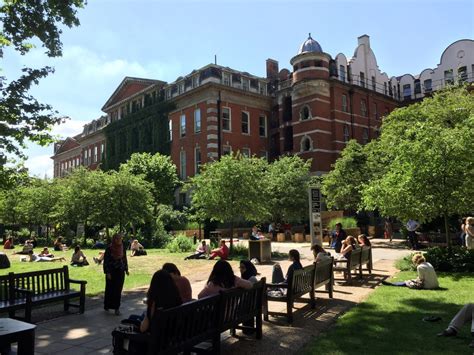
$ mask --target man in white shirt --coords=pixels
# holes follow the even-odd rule
[[[411,246],[413,250],[418,250],[418,243],[416,231],[419,227],[420,226],[419,222],[410,219],[406,224],[406,226],[408,233],[408,238]]]

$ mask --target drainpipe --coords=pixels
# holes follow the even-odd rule
[[[220,160],[222,154],[222,150],[221,123],[221,92],[220,90],[218,94],[217,105],[217,124],[218,148],[218,160]]]

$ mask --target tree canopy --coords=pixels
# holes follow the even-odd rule
[[[0,165],[6,164],[6,152],[22,157],[24,156],[21,150],[27,140],[43,145],[49,144],[54,140],[49,131],[53,125],[60,123],[65,119],[58,116],[50,105],[41,103],[29,93],[31,87],[38,84],[39,80],[54,72],[53,68],[47,67],[36,69],[26,67],[22,69],[22,76],[9,82],[5,76],[0,77]],[[34,42],[39,42],[46,50],[46,55],[53,57],[62,56],[62,44],[60,38],[63,25],[68,27],[79,26],[77,11],[86,4],[86,0],[56,0],[42,1],[20,0],[4,0],[0,7],[0,20],[2,24],[0,31],[0,58],[3,58],[4,49],[10,48],[25,56],[35,46]]]

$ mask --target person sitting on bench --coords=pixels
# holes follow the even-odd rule
[[[250,281],[244,280],[234,274],[231,266],[226,260],[220,260],[216,262],[210,275],[206,286],[204,288],[198,295],[198,299],[209,296],[217,294],[221,291],[226,289],[237,288],[251,289],[253,285]]]
[[[445,330],[438,334],[438,336],[448,337],[452,337],[456,336],[464,324],[471,323],[471,334],[473,338],[474,338],[474,304],[470,303],[463,306],[459,312],[454,316],[449,325]],[[474,348],[474,339],[473,339],[468,347]]]
[[[229,254],[229,250],[227,246],[226,245],[225,240],[221,240],[220,245],[221,246],[217,249],[212,250],[210,255],[209,260],[213,260],[216,256],[219,256],[221,260],[225,260],[228,259]]]
[[[360,246],[365,246],[370,247],[371,245],[371,243],[368,237],[364,234],[360,234],[358,237],[358,242]]]
[[[340,251],[340,257],[343,258],[347,258],[349,257],[351,252],[357,248],[358,248],[358,244],[354,237],[353,236],[349,236],[343,241],[341,250]]]
[[[71,265],[74,266],[85,266],[89,265],[89,264],[85,255],[82,251],[80,246],[76,246],[74,250],[74,252],[71,259]]]
[[[136,256],[148,255],[144,248],[143,245],[140,244],[137,239],[134,239],[131,244],[130,248],[131,252],[131,257]]]
[[[331,257],[330,253],[326,252],[323,247],[317,244],[316,244],[311,247],[311,248],[314,258],[314,262],[316,263],[330,259]]]
[[[279,264],[274,264],[272,272],[272,283],[276,284],[277,283],[287,283],[293,276],[294,270],[304,269],[300,261],[300,256],[299,252],[295,249],[291,249],[289,252],[289,260],[293,263],[289,267],[287,273],[285,277],[283,277],[283,273]]]
[[[198,259],[205,258],[209,253],[209,246],[207,245],[205,240],[203,240],[199,245],[193,254],[185,258],[185,260],[194,259]]]
[[[162,268],[162,269],[166,271],[170,274],[176,285],[180,294],[183,303],[191,302],[192,298],[192,290],[191,285],[189,281],[186,277],[182,276],[179,270],[175,264],[171,263],[165,263]]]

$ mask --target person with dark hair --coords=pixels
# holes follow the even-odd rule
[[[471,334],[474,338],[474,302],[469,304],[465,304],[461,309],[454,317],[451,321],[447,329],[444,330],[440,333],[436,335],[446,337],[455,337],[461,329],[465,323],[471,323]],[[470,343],[469,347],[474,348],[474,339]]]
[[[213,260],[215,257],[219,256],[221,260],[225,260],[228,258],[229,254],[229,249],[226,245],[225,240],[222,239],[220,243],[220,247],[217,249],[212,250],[210,256],[209,255],[209,260]]]
[[[166,270],[162,269],[154,273],[147,294],[147,308],[145,316],[140,325],[140,331],[144,332],[148,331],[152,320],[157,309],[169,309],[180,305],[183,303],[177,287],[171,275]]]
[[[65,261],[67,260],[63,257],[45,257],[39,256],[33,253],[33,250],[30,250],[28,254],[29,256],[29,261],[32,262],[48,262],[61,261]]]
[[[71,259],[71,266],[85,266],[89,265],[89,263],[85,255],[82,251],[80,246],[78,245],[77,245],[74,250],[74,252]]]
[[[342,245],[343,240],[347,239],[347,235],[346,233],[343,229],[341,223],[337,223],[335,226],[335,232],[334,230],[331,236],[332,239],[331,246],[332,247],[333,247],[336,253],[340,253],[340,252]]]
[[[250,281],[244,280],[239,277],[235,276],[231,266],[227,261],[223,260],[218,260],[214,266],[207,283],[203,290],[199,293],[198,297],[199,299],[205,297],[217,294],[222,290],[238,287],[246,289],[252,288],[252,284]]]
[[[191,302],[192,298],[192,290],[191,285],[189,281],[186,277],[182,276],[179,270],[175,264],[171,263],[165,263],[162,268],[162,269],[166,271],[170,274],[174,281],[178,289],[183,303]]]
[[[209,246],[207,245],[205,240],[202,240],[202,241],[196,249],[194,253],[191,255],[185,258],[185,260],[194,259],[199,259],[204,258],[210,253],[209,248]]]
[[[353,236],[349,236],[343,241],[342,246],[340,252],[340,257],[343,258],[348,258],[353,250],[357,249],[359,246],[356,240]]]
[[[58,237],[55,241],[53,245],[54,247],[54,251],[63,251],[65,247],[65,243],[64,245],[63,242],[62,237]]]
[[[366,234],[362,234],[358,235],[358,242],[360,246],[366,246],[370,247],[371,245],[371,243],[369,239]]]
[[[312,253],[313,251],[314,260],[316,263],[330,259],[331,257],[330,253],[326,252],[323,247],[317,244],[316,244],[311,247]]]
[[[416,232],[419,227],[420,227],[420,223],[415,220],[410,219],[406,224],[407,233],[407,237],[409,241],[410,245],[413,250],[418,250],[419,248],[418,241],[418,237]]]
[[[51,258],[55,256],[54,255],[50,253],[50,252],[48,248],[49,247],[44,247],[42,251],[40,252],[39,256],[42,257],[47,257]]]
[[[12,249],[14,248],[13,239],[10,235],[6,240],[4,244],[4,249]]]
[[[299,252],[295,249],[291,249],[289,252],[289,259],[292,263],[288,268],[287,274],[283,278],[283,273],[279,264],[274,264],[272,272],[272,283],[287,283],[289,279],[291,279],[295,270],[304,269],[300,261],[300,256]]]
[[[115,315],[121,315],[119,310],[121,301],[121,295],[125,278],[125,274],[129,276],[127,257],[121,234],[114,234],[111,244],[107,248],[104,254],[103,270],[106,277],[106,282],[104,298],[104,308],[107,312],[110,308],[115,310]]]
[[[254,265],[253,263],[248,260],[241,260],[240,262],[240,266],[241,278],[249,281],[253,284],[257,282],[258,281],[256,277],[257,275],[257,270]]]

